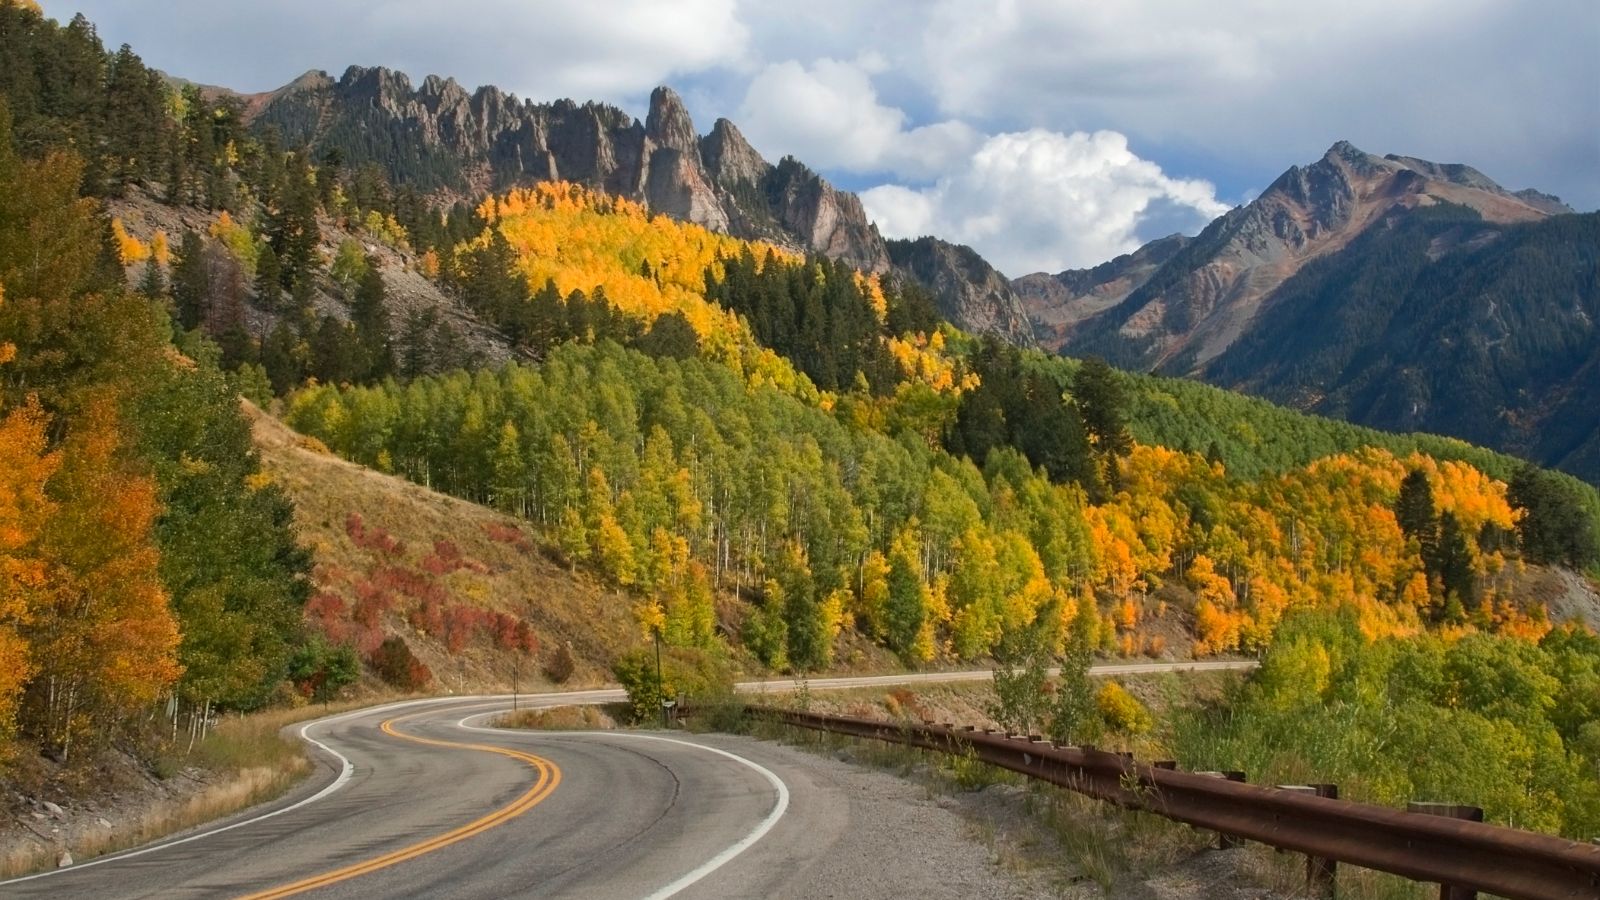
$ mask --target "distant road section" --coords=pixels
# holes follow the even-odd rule
[[[510,696],[414,700],[330,717],[300,727],[317,763],[316,774],[287,797],[174,839],[0,885],[0,897],[186,898],[531,897],[639,898],[757,896],[949,897],[1029,895],[992,866],[951,814],[920,801],[915,787],[775,745],[737,737],[639,732],[524,732],[482,727],[488,716],[510,707]],[[811,679],[810,691],[987,679],[989,671]],[[1107,664],[1092,670],[1101,675],[1250,668],[1253,662]],[[519,706],[540,707],[616,702],[624,697],[620,689],[521,695]],[[801,681],[741,683],[740,692],[754,694],[794,691]],[[930,862],[965,858],[973,858],[961,868]]]

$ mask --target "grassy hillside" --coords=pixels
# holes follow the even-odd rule
[[[307,606],[307,620],[334,639],[351,641],[365,655],[391,634],[403,637],[444,689],[509,689],[520,653],[498,638],[495,615],[528,621],[538,648],[523,655],[522,689],[554,684],[548,672],[560,646],[569,646],[576,666],[568,685],[608,682],[610,663],[618,654],[643,641],[642,633],[614,592],[592,578],[553,562],[522,522],[338,458],[253,406],[247,406],[264,469],[295,503],[296,534],[313,554],[315,591]]]

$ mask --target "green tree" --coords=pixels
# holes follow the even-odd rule
[[[1105,481],[1115,489],[1119,483],[1117,460],[1131,453],[1133,441],[1128,425],[1128,398],[1120,374],[1102,359],[1091,357],[1083,360],[1073,380],[1072,392],[1089,438],[1105,472]]]
[[[1425,545],[1431,544],[1436,532],[1437,518],[1431,485],[1425,472],[1419,469],[1412,469],[1402,480],[1395,511],[1400,528],[1406,536],[1417,540]]]
[[[197,328],[206,320],[211,308],[213,288],[211,271],[206,256],[204,239],[195,231],[185,231],[178,251],[172,279],[172,292],[177,311],[178,322],[183,329],[190,330]]]
[[[1052,740],[1060,743],[1083,742],[1094,737],[1096,704],[1095,692],[1089,673],[1092,658],[1091,645],[1080,632],[1068,639],[1050,713],[1049,735]]]
[[[264,240],[259,243],[254,285],[257,304],[267,311],[278,311],[282,303],[283,291],[283,277],[276,253],[270,242]]]
[[[355,291],[352,314],[356,340],[359,345],[366,379],[377,380],[392,374],[395,367],[390,341],[390,329],[385,284],[378,266],[372,260],[363,264],[363,270]]]
[[[888,593],[884,610],[886,644],[905,660],[916,660],[918,639],[927,617],[927,590],[918,573],[918,564],[912,553],[902,546],[891,553],[887,581]]]
[[[1589,567],[1600,561],[1600,536],[1596,535],[1595,522],[1574,483],[1553,473],[1526,465],[1516,473],[1509,484],[1509,500],[1525,513],[1518,522],[1518,533],[1523,551],[1531,560],[1547,563],[1561,563],[1577,568]]]

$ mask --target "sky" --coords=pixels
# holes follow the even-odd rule
[[[1341,138],[1368,151],[1471,164],[1510,189],[1537,187],[1586,212],[1600,205],[1600,3],[1588,0],[1354,0],[1334,5],[1271,0],[788,0],[589,0],[580,4],[530,0],[274,0],[168,0],[160,5],[111,0],[42,0],[47,14],[64,21],[81,10],[110,47],[127,42],[151,65],[189,79],[248,92],[271,90],[314,68],[338,74],[354,63],[453,77],[470,88],[489,83],[539,102],[563,97],[611,102],[643,118],[651,88],[668,83],[682,94],[701,133],[726,116],[771,160],[790,153],[861,198],[887,237],[934,235],[973,246],[1009,276],[1091,266],[1173,231],[1193,233],[1228,208],[1249,201],[1290,165],[1312,163]]]

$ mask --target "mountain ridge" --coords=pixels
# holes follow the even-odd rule
[[[387,168],[399,183],[475,196],[519,183],[565,180],[642,202],[654,210],[742,238],[768,240],[798,252],[821,252],[869,272],[885,272],[889,266],[882,240],[854,195],[839,190],[798,161],[767,162],[725,118],[701,137],[680,97],[665,85],[654,90],[643,122],[616,106],[562,99],[546,103],[520,99],[491,85],[469,92],[453,79],[430,75],[414,88],[408,75],[388,68],[351,66],[337,80],[324,72],[310,72],[278,90],[244,98],[247,118],[257,130],[276,126],[288,141],[321,149],[336,148],[353,165],[376,163]]]
[[[1508,191],[1475,168],[1392,154],[1379,157],[1340,140],[1311,165],[1290,167],[1255,200],[1221,216],[1194,238],[1168,237],[1096,268],[1014,279],[1042,345],[1070,355],[1100,355],[1123,367],[1191,378],[1260,395],[1296,408],[1385,429],[1435,431],[1508,450],[1593,480],[1600,479],[1600,426],[1582,424],[1572,398],[1586,396],[1598,364],[1593,357],[1596,291],[1591,283],[1596,254],[1581,249],[1590,219],[1538,190]]]
[[[1047,346],[1064,352],[1098,354],[1130,368],[1147,368],[1173,374],[1192,374],[1226,350],[1246,329],[1272,293],[1309,261],[1337,252],[1392,211],[1449,203],[1472,208],[1488,221],[1506,224],[1535,221],[1570,209],[1538,191],[1509,192],[1470,166],[1438,163],[1394,155],[1379,157],[1339,140],[1316,163],[1291,166],[1252,202],[1223,214],[1170,259],[1119,286],[1074,272],[1060,273],[1057,283],[1082,282],[1083,294],[1052,292],[1032,276],[1016,281]]]

